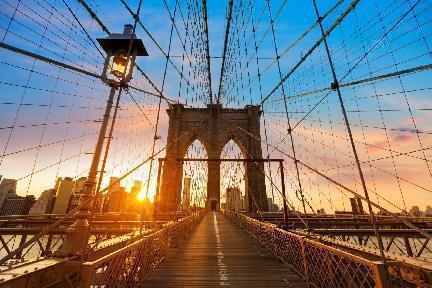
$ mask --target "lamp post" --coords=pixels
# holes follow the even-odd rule
[[[127,87],[127,83],[132,79],[132,74],[135,63],[136,56],[148,56],[147,52],[141,39],[137,38],[133,31],[133,25],[125,25],[123,33],[119,34],[112,34],[106,38],[97,40],[106,53],[106,57],[101,78],[106,84],[110,86],[110,91],[105,111],[99,133],[91,165],[84,187],[84,191],[79,208],[75,215],[76,219],[75,223],[68,228],[64,244],[58,254],[65,256],[76,255],[84,255],[88,242],[89,217],[91,214],[92,202],[98,199],[94,199],[99,165],[112,107],[115,93],[119,87]]]

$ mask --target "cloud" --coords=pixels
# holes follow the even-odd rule
[[[368,152],[373,153],[377,153],[381,152],[385,150],[393,150],[392,148],[400,146],[407,143],[410,143],[416,140],[417,138],[415,134],[416,129],[406,128],[401,128],[397,131],[392,130],[388,132],[388,139],[377,141],[372,143],[368,147]]]

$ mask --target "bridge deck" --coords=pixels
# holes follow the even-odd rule
[[[219,213],[209,212],[190,237],[169,255],[168,259],[157,267],[146,279],[143,287],[210,287],[221,286],[244,287],[306,287],[304,280],[277,260],[257,242]]]

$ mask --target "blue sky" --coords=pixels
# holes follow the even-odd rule
[[[85,174],[91,156],[84,153],[92,151],[98,124],[93,121],[100,119],[108,90],[101,82],[0,48],[0,68],[8,73],[2,73],[0,100],[0,151],[2,155],[0,175],[18,180],[19,194],[39,194],[42,190],[51,187],[56,176],[81,176]],[[432,177],[429,166],[431,140],[429,103],[431,72],[425,71],[341,88],[349,119],[369,189],[386,199],[392,199],[398,207],[432,203]],[[362,0],[327,39],[338,79],[341,84],[430,64],[432,43],[431,1],[396,0],[386,1]],[[315,92],[328,87],[333,80],[325,48],[321,43],[284,83],[288,109],[293,127],[297,154],[300,159],[354,190],[362,192],[336,93],[332,91]],[[256,1],[253,11],[253,21],[256,26],[255,39],[259,42],[258,61],[254,58],[254,40],[250,22],[244,24],[241,17],[233,17],[229,46],[234,56],[227,58],[229,70],[226,90],[222,96],[222,105],[230,107],[242,107],[247,104],[258,104],[262,98],[270,97],[263,107],[266,123],[260,129],[268,134],[271,157],[286,157],[287,177],[294,206],[300,203],[294,196],[298,186],[292,163],[286,156],[292,154],[290,141],[286,136],[287,125],[282,92],[280,88],[268,96],[280,81],[277,64],[266,1]],[[101,71],[103,58],[85,34],[64,3],[68,5],[93,40],[106,35],[76,0],[33,0],[18,4],[16,0],[0,2],[0,39],[5,43],[97,73]],[[110,170],[106,177],[120,175],[149,156],[158,103],[157,99],[131,90],[122,100],[119,120],[108,166]],[[296,44],[297,39],[317,21],[311,1],[289,1],[270,1],[272,15],[278,15],[274,26],[279,53],[292,46],[280,59],[282,75],[286,75],[322,36],[317,25]],[[314,207],[324,207],[328,210],[344,209],[347,204],[347,196],[318,176],[302,167],[301,180]],[[205,105],[202,94],[196,95],[191,89],[207,81],[193,74],[186,59],[183,65],[191,87],[180,81],[179,73],[169,63],[163,89],[166,96],[195,107]],[[163,1],[144,1],[140,15],[142,22],[163,50],[168,51],[171,23]],[[222,56],[228,1],[208,0],[210,56]],[[121,1],[88,0],[89,5],[111,32],[121,32],[123,24],[134,23]],[[143,39],[150,56],[139,60],[138,64],[161,90],[166,59],[142,28],[138,26],[136,34]],[[353,1],[317,0],[321,15],[337,6],[323,21],[324,30],[329,29]],[[186,39],[184,26],[174,1],[167,1],[170,11],[177,9],[176,22],[182,41],[174,30],[170,55],[182,56],[181,42]],[[211,58],[213,93],[217,92],[222,60]],[[161,148],[166,144],[167,117],[162,110],[158,133],[164,137],[156,147]],[[133,84],[147,91],[156,92],[142,76],[135,71]],[[146,179],[149,167],[145,165],[126,180],[125,185],[131,184],[134,178]],[[248,9],[249,1],[234,1],[234,14]],[[182,66],[182,57],[171,57],[171,61],[179,70]],[[205,66],[189,54],[193,67]],[[125,1],[134,11],[139,1]],[[183,14],[188,11],[185,1],[179,1]],[[237,37],[242,45],[241,49],[234,48]],[[307,112],[328,94],[312,112]],[[249,43],[246,57],[244,42]],[[374,201],[386,202],[374,195]],[[267,146],[263,143],[263,151],[267,154]],[[262,74],[258,82],[258,68]],[[388,209],[397,209],[388,204]]]

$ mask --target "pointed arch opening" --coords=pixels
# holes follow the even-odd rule
[[[245,196],[247,192],[247,186],[246,167],[245,162],[240,162],[234,161],[232,162],[221,162],[220,171],[220,185],[221,203],[222,207],[230,210],[241,211],[245,210]],[[220,158],[227,159],[244,159],[245,157],[244,152],[242,148],[235,139],[231,139],[226,143],[221,152]]]
[[[208,168],[208,165],[206,161],[190,162],[185,161],[183,168],[183,177],[181,193],[181,207],[186,209],[193,206],[200,207],[205,207],[207,199]],[[186,158],[208,158],[208,154],[206,148],[199,139],[195,139],[188,147],[184,156]]]

